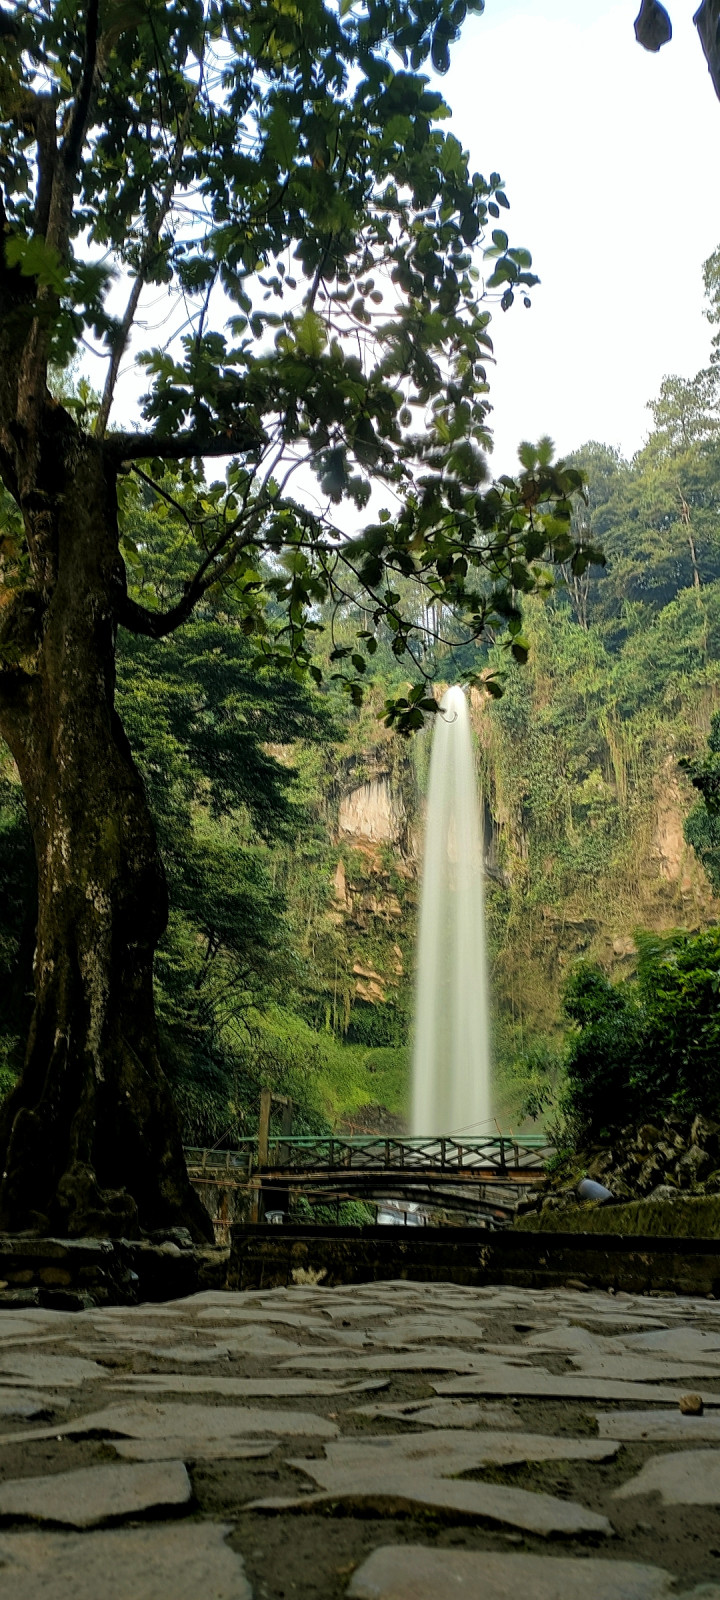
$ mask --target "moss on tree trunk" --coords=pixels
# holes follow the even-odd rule
[[[101,447],[80,436],[48,398],[33,455],[37,469],[18,496],[36,555],[32,580],[18,592],[4,616],[3,639],[17,665],[3,675],[0,726],[18,764],[30,818],[38,870],[38,919],[34,969],[34,1009],[22,1079],[0,1112],[0,1227],[59,1231],[68,1234],[136,1234],[139,1227],[188,1226],[196,1239],[212,1237],[211,1225],[187,1178],[177,1115],[158,1055],[152,980],[153,954],[167,920],[166,884],[143,787],[113,703],[116,601],[124,592],[124,574],[118,552],[115,483]]]

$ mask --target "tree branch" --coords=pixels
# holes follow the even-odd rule
[[[116,612],[117,623],[130,632],[154,639],[159,639],[167,637],[188,621],[193,611],[205,593],[232,570],[243,546],[239,541],[226,555],[222,561],[216,563],[204,578],[195,578],[188,584],[181,600],[165,612],[153,612],[126,596]]]
[[[121,361],[127,345],[147,273],[157,246],[161,229],[171,205],[184,152],[192,112],[199,90],[199,83],[191,94],[177,133],[173,154],[155,218],[146,238],[124,315],[112,351],[111,359],[95,429],[96,435],[100,438],[104,437],[111,408]]]
[[[63,260],[67,250],[72,218],[75,182],[91,111],[95,86],[98,55],[99,0],[88,0],[83,69],[67,132],[60,146],[46,233],[46,241],[54,247]]]
[[[87,14],[84,61],[81,79],[69,127],[62,146],[62,159],[67,170],[74,174],[79,162],[90,112],[97,57],[99,13],[99,0],[89,0]]]
[[[154,612],[142,606],[126,595],[116,611],[117,623],[131,632],[156,639],[166,637],[187,622],[195,607],[206,592],[230,573],[242,551],[255,542],[254,528],[241,537],[231,528],[226,529],[206,556],[185,588],[182,598],[165,612]],[[224,549],[225,555],[218,559]]]
[[[182,600],[165,612],[153,612],[126,596],[116,612],[117,623],[129,632],[156,640],[167,637],[188,620],[203,591],[193,595],[189,589]]]
[[[67,133],[58,152],[55,147],[55,112],[53,107],[51,129],[41,96],[34,95],[34,119],[38,147],[39,173],[36,212],[42,217],[45,242],[56,250],[61,260],[66,261],[71,230],[76,178],[91,109],[97,61],[99,0],[88,0],[83,70]],[[18,388],[18,419],[25,428],[36,450],[40,414],[45,401],[49,343],[49,319],[40,314],[34,318],[27,338]],[[37,301],[45,309],[56,301],[56,291],[48,286],[38,288]]]
[[[199,457],[220,458],[257,448],[266,442],[266,435],[256,420],[249,421],[239,418],[231,427],[216,435],[204,436],[195,431],[182,432],[172,436],[125,432],[109,432],[104,441],[104,449],[109,460],[117,466],[136,460],[156,458],[161,460],[176,461]]]
[[[37,96],[35,124],[38,158],[38,177],[34,221],[34,233],[44,236],[48,227],[57,159],[56,100],[52,97]]]

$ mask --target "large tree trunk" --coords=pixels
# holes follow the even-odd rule
[[[49,404],[35,455],[43,494],[20,482],[18,496],[35,553],[33,581],[18,594],[3,631],[15,644],[18,672],[7,674],[0,700],[0,728],[18,764],[29,811],[38,867],[38,920],[34,972],[35,1003],[23,1076],[0,1113],[0,1227],[112,1236],[184,1224],[197,1239],[213,1237],[210,1221],[188,1180],[175,1108],[158,1056],[152,982],[153,954],[168,917],[165,881],[143,786],[114,706],[115,612],[125,584],[117,537],[115,482],[101,447],[80,434],[64,411]],[[47,554],[39,571],[38,550]]]

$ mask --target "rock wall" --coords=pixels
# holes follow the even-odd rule
[[[352,840],[372,843],[387,842],[398,846],[403,836],[406,820],[402,796],[392,789],[390,776],[383,774],[345,793],[340,800],[338,815],[338,833]]]
[[[678,752],[652,750],[623,768],[610,733],[606,744],[589,758],[590,772],[575,788],[566,814],[554,815],[544,837],[534,814],[527,779],[512,766],[516,751],[492,701],[473,689],[470,696],[485,820],[487,891],[492,986],[497,1010],[496,1053],[510,1057],[539,1037],[560,1037],[562,985],[579,958],[598,961],[615,978],[631,973],[635,959],[634,930],[699,929],[720,920],[720,906],[692,849],[684,840],[683,823],[697,796],[678,764]],[[406,1018],[410,1015],[423,821],[423,791],[429,755],[430,731],[407,744],[368,722],[366,748],[339,762],[334,779],[332,919],[345,936],[349,1005],[402,1007]],[[605,854],[596,843],[604,827],[609,837]],[[522,758],[524,733],[516,745]]]
[[[330,918],[345,940],[350,1012],[366,1007],[387,1008],[403,1015],[396,1032],[399,1043],[406,1030],[411,1005],[412,971],[417,895],[416,835],[414,826],[415,786],[411,751],[396,740],[377,736],[366,752],[339,765],[334,784],[334,814],[330,826],[336,853],[331,886]]]

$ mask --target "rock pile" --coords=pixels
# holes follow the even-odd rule
[[[556,1210],[577,1205],[579,1181],[585,1176],[605,1185],[615,1201],[668,1201],[681,1195],[712,1196],[720,1194],[720,1124],[699,1115],[691,1121],[675,1116],[664,1119],[662,1127],[650,1123],[622,1128],[608,1145],[597,1145],[573,1155],[561,1164],[531,1196],[517,1205],[518,1214],[542,1210]]]

